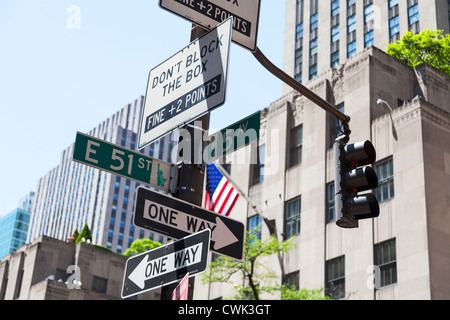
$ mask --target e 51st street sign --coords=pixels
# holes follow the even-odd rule
[[[211,241],[210,250],[215,252],[242,261],[244,248],[245,225],[241,222],[189,203],[142,187],[137,187],[136,196],[134,218],[134,224],[139,227],[165,235],[172,238],[179,239],[191,234],[207,229],[211,229]]]
[[[125,148],[116,145],[79,132],[77,132],[73,155],[73,160],[86,165],[141,182],[145,184],[166,192],[174,192],[177,172],[177,168],[172,164],[150,157],[138,152]]]
[[[129,258],[126,263],[122,289],[121,296],[125,298],[147,291],[176,282],[188,273],[192,276],[205,271],[207,264],[211,231],[206,229],[201,232],[186,237],[175,242],[170,243],[166,245]]]
[[[232,17],[191,43],[173,56],[150,71],[143,110],[140,121],[138,140],[138,148],[140,149],[169,133],[173,130],[198,118],[225,103],[225,98],[228,68],[228,62],[231,37]]]
[[[232,41],[251,51],[255,52],[257,48],[257,37],[259,18],[261,0],[191,0],[187,1],[173,0],[160,0],[159,4],[161,8],[165,9],[180,16],[209,30],[228,18],[233,15],[233,31]]]

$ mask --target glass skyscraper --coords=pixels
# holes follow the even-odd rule
[[[0,258],[1,258],[16,250],[20,247],[25,244],[26,240],[30,217],[31,211],[20,208],[17,208],[8,214],[0,218]]]
[[[29,232],[27,243],[43,235],[65,240],[72,234],[77,227],[80,232],[86,223],[91,230],[93,243],[107,247],[122,254],[137,238],[148,238],[160,242],[166,242],[165,237],[135,228],[133,222],[135,191],[139,183],[86,165],[72,161],[73,144],[63,151],[59,165],[39,180],[37,186],[35,203],[31,216]],[[144,99],[142,96],[124,107],[86,134],[121,146],[129,149],[136,150],[137,136],[139,121]],[[143,153],[169,162],[174,143],[169,135],[142,149]]]

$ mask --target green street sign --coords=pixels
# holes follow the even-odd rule
[[[73,155],[73,160],[77,162],[127,178],[132,179],[166,192],[174,192],[176,179],[177,169],[174,165],[166,162],[120,146],[107,142],[79,132],[77,132]]]
[[[204,160],[206,163],[210,163],[215,160],[220,158],[225,155],[229,154],[259,139],[260,131],[260,111],[253,114],[219,131],[208,137],[208,141],[204,153]]]

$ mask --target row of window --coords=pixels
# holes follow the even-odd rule
[[[376,198],[380,203],[391,199],[394,197],[394,189],[393,160],[392,156],[375,163],[374,168],[378,178],[378,186],[374,191]],[[287,239],[300,233],[301,203],[301,198],[300,196],[286,202],[284,216],[284,230],[285,238]],[[334,182],[331,182],[326,185],[326,208],[325,212],[326,218],[326,222],[328,223],[336,220],[335,207],[335,197]],[[257,234],[259,239],[261,231],[260,227],[256,229],[254,228],[260,224],[260,216],[255,216],[248,219],[249,232]],[[264,176],[263,173],[264,163],[255,166],[254,178],[254,182],[261,182]],[[301,143],[299,148],[291,148],[291,161],[297,161],[301,155]],[[301,132],[301,126],[296,128],[293,132]]]
[[[397,283],[396,247],[396,240],[393,238],[375,245],[373,250],[374,258],[374,266],[373,287],[375,290],[382,289]],[[331,298],[337,300],[346,298],[345,283],[345,256],[341,256],[336,258],[326,261],[325,266],[325,294]],[[284,276],[282,280],[282,284],[294,285],[298,290],[300,282],[300,271],[295,271]]]
[[[374,191],[375,195],[380,203],[392,199],[394,195],[393,159],[390,157],[375,163],[374,168],[379,180],[379,185]],[[287,239],[300,234],[301,218],[301,195],[295,198],[290,200],[285,203],[284,218],[284,237]],[[331,182],[326,185],[326,207],[325,214],[326,224],[336,220],[334,182]],[[248,231],[256,236],[257,239],[261,239],[261,219],[258,215],[248,218]]]
[[[310,25],[309,48],[309,79],[311,80],[317,76],[317,72],[318,30],[318,0],[310,0]],[[304,11],[304,0],[297,0],[296,15],[296,29],[295,50],[294,77],[298,82],[302,83],[303,40],[304,23],[303,19]],[[339,22],[340,18],[340,0],[331,0],[331,25],[330,35],[331,41],[330,66],[333,68],[339,66],[339,50],[340,28]],[[356,31],[357,27],[356,16],[356,0],[347,0],[347,58],[354,56],[357,48],[356,41]],[[374,11],[373,0],[364,0],[363,4],[364,8],[364,47],[366,48],[374,44]],[[389,24],[389,38],[390,42],[395,42],[400,39],[398,0],[389,0],[388,4]],[[415,33],[419,32],[419,17],[418,0],[406,0],[408,9],[408,20],[409,30]]]

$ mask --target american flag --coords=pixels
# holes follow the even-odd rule
[[[227,216],[229,215],[233,207],[239,196],[239,194],[228,180],[222,174],[213,163],[207,165],[207,179],[206,184],[204,208],[208,209]]]

